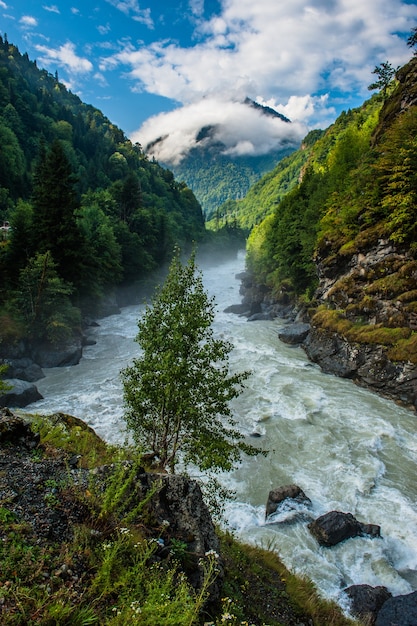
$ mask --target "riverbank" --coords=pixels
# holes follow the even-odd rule
[[[400,351],[402,336],[395,328],[383,328],[377,324],[365,327],[350,322],[341,312],[325,308],[319,299],[308,306],[299,304],[285,291],[275,298],[264,285],[256,284],[249,273],[245,272],[239,275],[241,282],[242,303],[230,308],[234,312],[246,315],[250,321],[265,320],[279,318],[287,320],[289,326],[279,335],[282,340],[293,345],[300,345],[304,350],[311,361],[319,365],[323,372],[351,380],[414,411],[417,411],[417,367],[414,356],[410,353],[408,359]],[[411,329],[415,330],[415,322]]]
[[[417,590],[415,537],[417,527],[415,469],[417,458],[417,435],[415,427],[415,414],[356,385],[350,380],[323,374],[319,367],[309,362],[303,349],[280,342],[279,335],[289,324],[281,318],[252,322],[240,316],[224,312],[227,307],[240,301],[240,282],[234,277],[243,270],[244,260],[242,256],[235,261],[202,268],[205,285],[216,301],[217,311],[213,327],[214,333],[231,341],[234,346],[231,365],[234,372],[251,370],[245,391],[233,404],[233,414],[242,432],[250,437],[248,441],[270,451],[266,458],[244,459],[236,471],[220,476],[223,486],[236,492],[236,499],[227,507],[226,520],[235,535],[246,544],[268,547],[276,551],[289,570],[313,581],[322,596],[343,604],[343,589],[350,585],[386,586],[395,597]],[[22,410],[46,415],[61,412],[80,417],[106,442],[119,445],[124,443],[123,398],[119,372],[137,356],[138,347],[134,339],[141,307],[131,306],[122,309],[121,313],[104,318],[89,333],[95,343],[86,347],[80,363],[75,366],[45,370],[46,377],[37,383],[44,399]],[[332,510],[350,512],[361,522],[381,525],[381,537],[376,540],[357,537],[328,550],[319,550],[307,527],[307,520],[283,515],[280,523],[265,524],[265,505],[269,490],[293,483],[298,484],[312,501],[311,515],[316,518]]]
[[[80,420],[61,414],[42,418],[26,415],[24,419],[4,408],[0,413],[0,492],[7,495],[0,501],[1,529],[0,558],[1,564],[0,613],[3,626],[18,624],[79,624],[163,626],[220,625],[286,626],[319,625],[347,626],[353,622],[344,617],[337,606],[320,599],[312,584],[291,574],[274,553],[240,543],[229,533],[216,531],[196,484],[182,478],[147,474],[133,459],[129,450],[117,450],[118,464],[115,448],[105,443]],[[172,485],[179,480],[182,486],[178,491]],[[160,480],[169,483],[161,491]],[[155,484],[148,492],[143,486]],[[184,497],[185,490],[194,496]]]

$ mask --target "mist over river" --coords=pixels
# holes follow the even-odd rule
[[[302,348],[288,346],[278,340],[278,331],[286,322],[282,320],[249,322],[245,318],[223,312],[226,307],[240,302],[239,282],[234,276],[244,269],[244,253],[234,260],[204,268],[204,281],[209,294],[215,296],[218,311],[214,325],[216,331],[234,344],[231,363],[233,370],[251,370],[246,390],[232,405],[242,431],[249,436],[254,433],[262,435],[249,441],[270,451],[267,457],[245,458],[236,472],[222,477],[224,484],[236,490],[236,500],[227,507],[226,513],[229,524],[240,538],[276,550],[289,568],[312,579],[322,594],[343,604],[342,588],[354,584],[385,585],[395,596],[417,590],[417,418],[415,414],[346,380],[327,375],[308,361]],[[27,411],[45,413],[60,411],[82,418],[109,442],[124,442],[122,388],[119,372],[140,350],[134,340],[142,306],[128,306],[121,313],[99,320],[99,327],[90,329],[89,334],[97,343],[84,349],[83,357],[78,366],[45,370],[46,377],[36,384],[45,399],[27,407]],[[308,520],[332,510],[350,512],[361,522],[381,525],[381,538],[353,538],[331,548],[320,548],[307,529]],[[265,524],[264,513],[269,490],[293,482],[301,487],[313,503],[310,509],[304,506],[297,511],[282,512],[273,523]]]

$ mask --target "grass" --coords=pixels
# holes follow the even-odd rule
[[[417,364],[417,333],[412,331],[409,327],[388,327],[378,324],[362,324],[359,322],[353,322],[346,318],[344,310],[331,310],[321,306],[313,316],[312,321],[314,326],[336,333],[340,335],[350,342],[364,344],[380,345],[388,348],[387,355],[390,360],[395,361],[404,361]]]
[[[353,623],[345,618],[337,607],[321,599],[311,582],[297,577],[289,572],[274,552],[241,544],[229,533],[219,533],[225,574],[221,601],[208,609],[206,602],[209,589],[218,576],[218,554],[208,553],[198,561],[204,572],[204,581],[201,588],[193,588],[187,574],[190,570],[190,556],[186,552],[186,543],[179,538],[172,541],[169,558],[157,558],[158,538],[161,531],[144,512],[146,503],[133,500],[134,480],[141,459],[128,463],[123,458],[131,456],[132,450],[121,448],[118,452],[118,462],[113,464],[106,484],[92,482],[87,489],[76,484],[63,484],[52,475],[42,485],[54,495],[53,506],[62,507],[66,502],[63,495],[79,501],[87,512],[75,528],[71,540],[55,543],[37,538],[28,524],[20,522],[7,499],[0,500],[0,619],[3,626],[87,626],[95,624],[105,626],[188,626],[203,624],[238,626],[294,626],[302,622],[316,625],[345,626]],[[47,417],[32,416],[33,429],[40,433],[44,457],[56,458],[62,451],[84,455],[84,467],[91,467],[115,460],[115,448],[107,445],[78,420],[62,415]],[[31,458],[35,464],[41,459]]]
[[[226,578],[224,589],[225,596],[222,603],[222,610],[233,616],[229,623],[238,625],[243,624],[259,624],[271,626],[279,626],[286,624],[312,623],[316,626],[351,626],[356,623],[342,615],[339,607],[334,603],[320,598],[313,583],[307,579],[292,574],[284,565],[275,551],[239,543],[230,533],[223,533],[221,537],[221,551],[225,560]]]

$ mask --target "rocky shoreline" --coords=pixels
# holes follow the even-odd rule
[[[356,383],[413,410],[417,410],[417,365],[408,361],[390,361],[385,345],[351,342],[336,332],[315,325],[306,309],[295,306],[288,295],[283,293],[278,301],[272,297],[270,292],[265,286],[256,284],[249,273],[243,272],[237,276],[241,281],[240,292],[242,296],[241,304],[234,305],[225,310],[247,317],[248,321],[267,320],[278,318],[286,320],[287,324],[279,333],[280,340],[291,345],[300,345],[304,350],[311,361],[318,364],[324,372],[352,380]]]
[[[360,584],[347,587],[342,591],[349,598],[350,612],[368,626],[411,626],[417,623],[417,591],[403,595],[393,596],[386,587],[382,586],[373,587],[366,584]],[[339,511],[330,511],[316,519],[311,519],[307,524],[310,532],[322,547],[329,549],[341,542],[353,539],[359,536],[366,536],[377,539],[381,536],[381,529],[379,525],[359,522],[352,514]],[[310,499],[298,485],[292,484],[282,486],[270,491],[267,499],[265,516],[267,523],[279,523],[279,514],[282,509],[287,514],[290,509],[294,508],[300,516],[300,506],[304,507],[307,512],[312,504]],[[305,515],[306,521],[310,515]]]

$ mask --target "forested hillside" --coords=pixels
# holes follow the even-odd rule
[[[138,144],[133,145],[119,128],[114,125],[98,110],[84,103],[61,84],[57,76],[40,69],[12,44],[0,38],[0,222],[2,226],[0,246],[0,316],[1,342],[28,335],[53,342],[64,340],[79,323],[80,312],[95,312],[104,294],[116,286],[138,280],[170,258],[174,245],[191,246],[192,241],[201,241],[205,231],[201,207],[186,184],[175,182],[173,174],[147,158]]]
[[[193,191],[201,204],[207,221],[213,220],[215,225],[223,225],[227,222],[224,218],[225,212],[221,206],[226,202],[232,202],[245,196],[253,185],[267,172],[274,168],[280,160],[294,150],[295,146],[291,146],[265,155],[251,157],[247,156],[231,157],[224,154],[224,146],[215,144],[191,149],[189,153],[178,165],[172,166],[173,171],[177,180],[184,180]],[[231,213],[229,223],[235,217]]]
[[[289,281],[293,290],[298,294],[314,290],[317,285],[317,275],[313,256],[318,243],[319,232],[326,228],[326,223],[343,237],[342,221],[359,225],[349,208],[353,200],[352,193],[357,198],[359,210],[364,181],[369,172],[362,172],[359,179],[355,168],[371,158],[370,140],[377,124],[382,101],[377,94],[361,107],[341,114],[334,124],[320,137],[315,130],[312,139],[319,137],[314,143],[306,141],[308,149],[302,148],[286,160],[297,165],[295,172],[302,178],[298,180],[293,177],[291,181],[292,189],[286,194],[281,179],[276,175],[270,180],[268,176],[259,183],[255,201],[268,215],[251,233],[249,241],[249,264],[259,279],[279,289],[280,281]],[[348,204],[339,197],[344,193],[349,199]],[[265,191],[269,193],[270,201],[264,202]],[[334,219],[329,222],[330,214]]]
[[[319,362],[329,371],[356,378],[372,386],[383,388],[386,393],[417,405],[417,391],[413,375],[417,358],[417,56],[407,64],[397,71],[395,79],[360,108],[343,113],[314,145],[303,168],[301,181],[278,203],[274,209],[251,233],[248,244],[248,265],[258,282],[268,285],[277,299],[291,297],[306,302],[312,329],[307,349],[310,357]]]
[[[196,135],[194,144],[179,162],[169,164],[177,180],[184,181],[194,192],[202,207],[207,222],[211,221],[215,229],[235,221],[233,214],[220,207],[225,203],[234,204],[234,200],[243,199],[251,187],[266,173],[270,171],[286,156],[292,153],[299,146],[299,141],[292,136],[282,140],[274,149],[262,154],[234,154],[224,142],[223,132],[228,128],[226,124],[201,126]],[[242,104],[244,108],[257,111],[261,118],[277,119],[290,127],[290,120],[273,109],[246,98]],[[160,137],[150,145],[144,148],[151,156],[156,149],[156,155],[169,137]],[[239,124],[245,126],[245,121],[238,119]]]
[[[301,173],[313,146],[324,132],[320,130],[313,130],[305,137],[300,148],[280,160],[276,166],[251,187],[244,198],[236,200],[229,200],[220,206],[212,220],[206,225],[215,227],[226,222],[234,222],[241,228],[249,231],[254,226],[258,224],[273,211],[286,194],[300,182]]]

